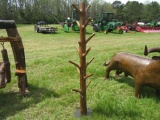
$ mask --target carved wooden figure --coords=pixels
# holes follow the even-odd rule
[[[95,34],[92,34],[87,40],[85,36],[86,32],[86,27],[91,19],[89,18],[86,22],[86,13],[88,10],[90,6],[89,5],[86,9],[85,7],[85,3],[82,2],[80,5],[80,9],[78,9],[73,3],[72,5],[77,11],[79,13],[80,19],[80,24],[77,20],[77,23],[80,29],[80,41],[78,42],[79,44],[79,48],[77,48],[79,55],[80,60],[80,64],[79,65],[74,62],[70,61],[69,62],[77,67],[78,71],[80,75],[80,88],[79,90],[75,89],[72,90],[79,93],[80,93],[80,115],[87,115],[87,111],[86,94],[86,90],[87,88],[90,83],[90,81],[88,85],[86,85],[86,79],[93,75],[94,74],[86,75],[86,70],[87,66],[91,63],[94,58],[92,58],[87,64],[86,59],[86,57],[89,52],[91,49],[92,48],[88,48],[86,51],[86,45],[89,41]]]
[[[119,53],[114,56],[113,57],[109,62],[104,63],[104,66],[107,66],[106,71],[106,79],[109,79],[109,75],[110,71],[114,70],[121,71],[125,72],[126,75],[129,75],[134,78],[135,84],[135,95],[136,97],[140,97],[141,91],[144,86],[148,86],[152,87],[156,89],[157,94],[159,94],[160,86],[160,68],[159,63],[160,65],[160,59],[157,59],[157,56],[156,59],[154,57],[150,59],[151,58],[147,58],[140,56],[122,52],[123,53]]]
[[[17,30],[16,24],[15,24],[14,20],[0,20],[0,29],[6,29],[6,30],[8,37],[0,37],[0,42],[10,42],[12,49],[15,61],[16,66],[16,70],[15,73],[18,78],[18,85],[20,92],[21,95],[26,95],[26,94],[28,91],[28,84],[27,80],[26,69],[25,56],[24,49],[23,45],[22,40]],[[7,83],[10,82],[11,78],[10,73],[10,65],[7,54],[6,50],[4,49],[2,52],[3,60],[5,64],[6,73]]]

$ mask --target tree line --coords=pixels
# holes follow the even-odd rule
[[[115,1],[112,3],[106,2],[103,0],[1,0],[0,5],[1,10],[0,11],[0,19],[2,19],[11,20],[11,19],[16,21],[16,23],[35,23],[36,21],[43,20],[48,22],[49,23],[56,23],[55,17],[61,22],[68,17],[71,17],[73,9],[73,8],[71,4],[74,3],[78,6],[83,1],[86,5],[90,4],[91,6],[87,14],[87,16],[89,16],[93,18],[101,17],[101,13],[104,12],[113,12],[115,18],[121,21],[127,21],[131,23],[138,21],[148,22],[157,20],[160,16],[160,7],[159,3],[155,1],[146,3],[140,3],[137,1],[129,1],[125,4],[122,4],[121,1]]]

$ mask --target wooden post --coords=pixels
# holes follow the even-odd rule
[[[15,74],[17,75],[18,79],[18,85],[20,92],[21,95],[26,95],[26,94],[28,91],[28,85],[26,71],[25,54],[22,40],[19,34],[15,23],[14,20],[0,20],[0,29],[6,29],[6,30],[8,37],[0,37],[0,42],[10,42],[12,49],[15,61],[16,66],[16,70]],[[10,82],[9,80],[8,82]]]
[[[86,94],[86,90],[88,86],[90,83],[90,81],[88,85],[86,85],[86,79],[92,76],[94,74],[86,75],[86,70],[87,66],[91,63],[94,58],[92,58],[87,64],[86,60],[86,56],[89,52],[91,49],[92,48],[88,48],[86,51],[86,45],[88,42],[95,34],[92,34],[91,37],[89,37],[86,41],[86,37],[85,35],[86,31],[86,27],[91,19],[89,18],[86,22],[86,12],[88,11],[89,5],[86,9],[85,7],[85,3],[81,3],[80,5],[80,9],[77,8],[76,5],[72,4],[72,6],[76,9],[79,14],[80,18],[80,24],[77,20],[77,24],[79,25],[80,29],[80,41],[78,42],[79,44],[79,48],[77,48],[77,49],[79,53],[80,63],[79,65],[71,61],[68,61],[77,67],[79,71],[80,77],[80,90],[74,89],[73,90],[73,91],[81,93],[80,94],[80,115],[87,115],[87,111]]]

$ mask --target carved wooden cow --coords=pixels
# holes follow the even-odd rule
[[[115,70],[117,70],[117,74],[119,70],[125,72],[126,75],[129,75],[134,78],[135,84],[135,95],[136,97],[140,97],[140,95],[141,91],[144,86],[148,86],[152,87],[156,89],[157,95],[159,94],[160,86],[160,60],[158,57],[154,57],[151,59],[140,56],[122,52],[123,53],[119,53],[114,56],[113,57],[109,62],[105,63],[104,62],[104,66],[107,66],[106,73],[106,79],[109,79],[109,75],[110,71]]]

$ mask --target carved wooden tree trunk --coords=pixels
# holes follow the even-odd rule
[[[85,30],[86,29],[82,27],[85,25],[85,6],[84,4],[80,4],[80,12],[81,10],[80,17],[80,40],[79,45],[80,61],[80,88],[82,97],[81,95],[80,98],[80,104],[81,102],[80,107],[81,113],[86,115],[87,113],[86,95],[86,82],[85,78],[86,74],[86,54],[85,56],[86,51]]]
[[[77,11],[79,13],[80,19],[80,24],[78,21],[77,23],[80,28],[80,41],[78,42],[79,44],[79,48],[77,48],[77,49],[79,53],[80,63],[79,65],[71,61],[68,61],[71,63],[75,65],[78,69],[80,76],[80,90],[73,89],[73,91],[81,93],[80,94],[80,115],[87,115],[87,111],[86,94],[86,90],[88,86],[90,83],[86,86],[86,79],[94,74],[86,75],[86,70],[87,66],[91,63],[94,58],[92,58],[87,64],[86,60],[86,56],[90,50],[92,48],[88,48],[86,51],[86,45],[88,42],[95,34],[92,34],[86,41],[85,33],[86,35],[86,27],[91,19],[89,17],[87,21],[86,20],[86,11],[87,13],[88,9],[90,7],[89,5],[86,9],[85,7],[85,4],[83,3],[80,4],[80,9],[78,9],[73,3],[72,5]]]

